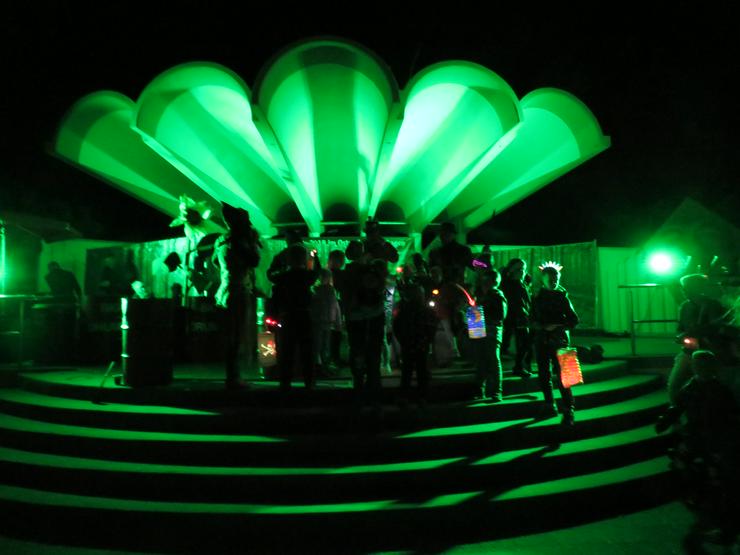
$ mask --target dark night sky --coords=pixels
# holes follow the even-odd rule
[[[558,14],[529,10],[507,15],[455,2],[458,15],[450,16],[451,6],[435,9],[424,3],[425,17],[369,3],[324,10],[282,6],[271,13],[228,9],[213,3],[179,3],[156,15],[151,3],[138,6],[128,3],[117,12],[113,8],[73,9],[65,2],[50,2],[44,7],[5,10],[1,28],[4,65],[0,178],[0,207],[66,220],[89,236],[128,240],[156,239],[168,235],[168,218],[46,154],[63,113],[81,96],[102,89],[117,90],[135,99],[149,81],[172,65],[193,60],[210,60],[234,69],[250,86],[265,61],[293,41],[326,33],[359,41],[379,54],[388,63],[403,88],[410,75],[431,63],[459,57],[490,67],[510,83],[520,97],[536,87],[555,86],[575,94],[590,107],[613,142],[610,149],[494,219],[471,237],[519,243],[554,243],[596,239],[603,245],[635,245],[643,241],[688,194],[736,224],[740,210],[740,172],[736,82],[740,82],[740,41],[735,18],[724,7],[695,13],[688,7],[632,11],[623,5],[611,12]],[[135,214],[136,226],[126,221],[125,214]]]

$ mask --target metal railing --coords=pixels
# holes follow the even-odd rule
[[[636,320],[634,314],[634,295],[633,291],[636,289],[646,289],[649,291],[665,286],[655,283],[645,283],[641,284],[629,284],[619,285],[617,289],[623,289],[628,290],[630,327],[631,353],[634,357],[637,354],[635,329],[637,325],[643,324],[664,323],[676,323],[677,319],[644,319]]]

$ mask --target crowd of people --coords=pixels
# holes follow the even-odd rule
[[[455,357],[463,356],[475,364],[478,388],[475,399],[494,404],[503,400],[501,355],[513,336],[515,345],[514,374],[522,379],[531,378],[533,359],[545,401],[538,414],[546,418],[559,414],[553,395],[553,381],[557,382],[562,400],[562,423],[572,427],[574,420],[574,399],[570,389],[562,386],[557,350],[570,345],[569,333],[579,322],[566,290],[560,285],[561,267],[553,263],[540,266],[542,287],[533,297],[530,288],[532,282],[525,260],[514,258],[498,271],[488,249],[474,256],[469,246],[458,242],[455,226],[447,222],[440,227],[440,246],[430,251],[427,261],[420,252],[409,255],[400,267],[398,251],[381,236],[379,224],[370,218],[365,226],[365,238],[351,241],[344,251],[331,251],[324,269],[315,251],[306,247],[298,234],[286,232],[287,247],[273,258],[266,275],[272,283],[272,294],[265,304],[265,320],[275,336],[281,390],[290,391],[296,368],[302,375],[305,387],[312,390],[318,376],[330,374],[340,365],[341,342],[346,330],[349,366],[355,391],[366,403],[379,407],[382,369],[389,367],[393,355],[401,370],[400,403],[426,403],[430,378],[429,359],[439,366],[449,365]],[[213,260],[221,268],[222,282],[215,301],[226,310],[227,337],[243,337],[244,300],[249,284],[243,269],[257,267],[260,255],[259,241],[250,226],[235,226],[234,212],[227,210],[224,215],[230,230],[217,242]],[[238,354],[232,341],[227,352],[227,387],[244,387],[234,369]],[[248,222],[247,212],[236,211],[240,220]]]
[[[570,346],[570,333],[580,322],[566,291],[560,283],[562,267],[554,262],[543,263],[532,277],[524,260],[514,257],[498,270],[488,246],[475,256],[468,245],[458,242],[454,224],[441,224],[439,244],[426,258],[420,253],[408,254],[400,267],[398,251],[382,237],[378,223],[371,219],[366,222],[364,239],[350,241],[345,250],[330,251],[326,267],[296,232],[286,232],[287,247],[273,258],[266,274],[273,287],[265,306],[265,321],[275,337],[281,391],[290,392],[295,371],[301,373],[306,389],[313,389],[319,376],[328,376],[348,364],[357,398],[375,407],[380,407],[381,375],[394,362],[401,369],[400,405],[425,404],[429,393],[430,361],[443,368],[460,356],[474,364],[477,388],[475,399],[489,404],[503,401],[502,356],[511,353],[514,377],[528,381],[535,373],[544,399],[536,416],[547,419],[562,414],[562,425],[570,428],[575,422],[575,401],[571,388],[562,385],[559,351]],[[740,480],[737,469],[740,465],[740,414],[737,401],[737,369],[740,362],[740,337],[737,302],[731,307],[716,295],[712,272],[688,274],[679,280],[684,300],[680,306],[676,340],[680,345],[667,381],[669,407],[655,425],[658,433],[676,427],[678,441],[672,453],[674,467],[682,478],[688,503],[699,516],[685,543],[688,551],[700,553],[709,536],[729,546],[740,531]],[[223,217],[229,230],[215,241],[212,261],[221,276],[214,300],[223,311],[227,389],[247,387],[240,377],[240,356],[255,352],[255,270],[262,256],[262,246],[245,210],[223,205]],[[52,262],[46,279],[53,295],[78,300],[82,294],[73,274]],[[179,257],[171,255],[164,259],[170,273],[180,267]],[[112,274],[104,264],[100,287],[111,287]],[[343,338],[347,338],[348,360],[342,360]],[[560,407],[555,403],[553,381],[560,391]],[[126,275],[135,290],[136,273],[132,270]]]

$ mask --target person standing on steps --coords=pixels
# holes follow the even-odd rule
[[[507,300],[508,310],[504,325],[504,333],[503,345],[508,346],[510,336],[514,335],[516,350],[515,362],[513,369],[513,374],[527,380],[531,375],[532,346],[530,334],[529,321],[531,306],[531,299],[529,287],[525,282],[525,278],[527,266],[525,261],[519,258],[512,258],[503,271],[501,289]]]
[[[248,212],[240,208],[236,208],[224,203],[222,212],[228,231],[217,239],[214,245],[213,264],[220,269],[221,283],[215,295],[216,306],[225,309],[222,332],[226,337],[226,386],[229,390],[242,388],[246,385],[240,380],[239,353],[243,350],[250,353],[257,348],[247,330],[248,320],[255,317],[252,311],[253,284],[250,279],[250,270],[259,265],[261,244],[256,230],[252,227]]]
[[[477,399],[483,400],[493,403],[497,403],[503,401],[502,390],[502,370],[500,354],[503,327],[503,323],[507,313],[507,301],[503,294],[498,288],[500,281],[500,274],[495,270],[489,270],[480,275],[479,289],[476,299],[476,304],[483,309],[483,317],[485,321],[485,337],[476,338],[471,340],[476,366],[479,390]]]
[[[566,291],[560,284],[562,266],[551,261],[541,265],[542,287],[532,300],[532,316],[531,321],[534,332],[534,345],[538,370],[538,376],[545,403],[540,416],[544,418],[554,417],[558,414],[553,395],[552,377],[556,377],[561,396],[562,408],[562,422],[564,426],[572,426],[574,422],[574,399],[571,389],[563,386],[560,378],[561,370],[557,356],[557,350],[569,346],[570,340],[569,331],[575,328],[579,320]]]
[[[280,273],[274,274],[273,301],[279,324],[276,337],[277,357],[280,374],[280,387],[282,392],[286,393],[292,389],[292,375],[294,362],[297,357],[303,372],[304,383],[308,391],[314,387],[314,369],[315,363],[313,339],[315,331],[311,317],[312,287],[318,278],[321,270],[316,250],[308,252],[302,244],[293,244],[287,250],[287,269]]]
[[[429,370],[427,366],[427,359],[430,345],[434,335],[437,323],[435,312],[425,299],[424,288],[420,285],[412,282],[401,287],[400,292],[401,298],[396,316],[393,321],[393,331],[401,346],[400,354],[402,375],[399,401],[402,407],[407,405],[411,396],[411,384],[414,371],[416,374],[418,389],[418,404],[424,406],[427,398],[429,378]]]

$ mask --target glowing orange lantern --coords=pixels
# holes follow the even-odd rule
[[[557,356],[561,369],[561,381],[564,387],[569,388],[575,385],[584,383],[581,369],[577,354],[576,348],[563,348],[557,350]]]

